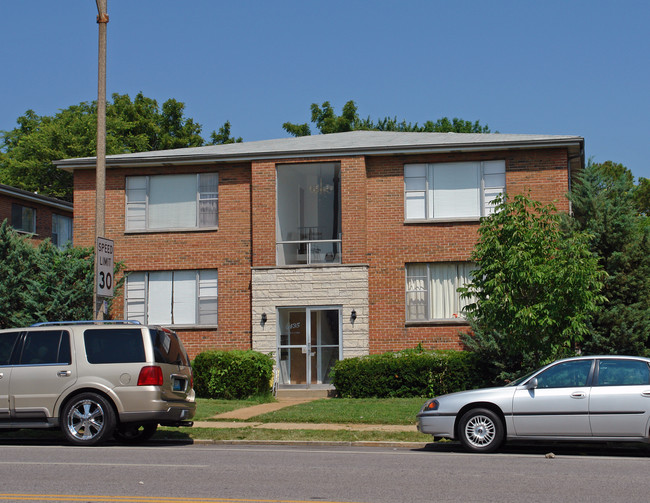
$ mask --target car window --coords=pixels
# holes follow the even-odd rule
[[[49,330],[45,331],[34,331],[26,333],[19,364],[24,365],[67,364],[71,364],[70,337],[68,331],[56,330]]]
[[[84,331],[84,339],[87,361],[92,364],[124,363],[145,362],[145,354],[141,328],[110,329],[102,328],[96,329],[88,329]]]
[[[9,365],[11,356],[12,353],[20,332],[6,332],[0,334],[0,366]]]
[[[178,364],[188,366],[188,358],[178,338],[177,334],[168,330],[156,329],[151,328],[150,332],[154,350],[155,360],[158,363],[163,363]]]
[[[598,386],[605,386],[636,385],[645,385],[650,384],[650,373],[648,364],[642,361],[630,360],[600,360],[598,372]]]
[[[581,387],[586,386],[592,364],[592,360],[579,360],[560,363],[551,367],[537,376],[538,384],[538,388]]]

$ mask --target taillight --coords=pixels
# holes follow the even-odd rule
[[[146,366],[141,369],[138,379],[138,386],[163,386],[163,378],[162,369],[157,366]]]

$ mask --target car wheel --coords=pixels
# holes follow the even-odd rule
[[[493,452],[501,445],[504,439],[504,429],[503,424],[499,416],[489,409],[474,409],[465,413],[461,418],[459,425],[459,438],[464,447],[469,450],[475,452]]]
[[[158,426],[157,424],[148,424],[126,423],[128,424],[123,424],[117,427],[114,432],[114,438],[122,443],[129,444],[137,444],[142,443],[150,439],[154,435],[157,430]]]
[[[115,425],[115,414],[112,406],[107,399],[97,393],[83,393],[74,397],[65,404],[61,416],[61,428],[67,440],[73,444],[87,446],[99,444],[107,440],[113,432]]]

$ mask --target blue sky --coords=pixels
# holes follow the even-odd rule
[[[322,1],[109,0],[107,93],[143,94],[160,102],[172,97],[186,104],[186,114],[202,125],[204,138],[229,119],[233,134],[247,141],[285,137],[282,122],[309,122],[311,103],[329,100],[338,112],[348,99],[356,101],[361,116],[375,119],[388,116],[420,123],[446,116],[478,121],[501,133],[572,134],[585,137],[586,155],[598,162],[613,160],[627,165],[636,176],[650,177],[650,5],[646,0],[598,1],[437,1],[334,0]],[[17,117],[29,109],[47,116],[71,105],[97,98],[97,13],[95,0],[0,1],[0,45],[3,49],[0,84],[0,130],[13,129]]]

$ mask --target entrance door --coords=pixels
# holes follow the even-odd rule
[[[308,387],[312,385],[327,384],[331,382],[329,374],[335,362],[339,360],[341,355],[341,309],[337,307],[308,307],[304,308],[278,308],[279,327],[278,348],[278,363],[280,371],[280,384],[303,385]]]

